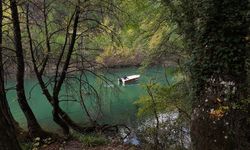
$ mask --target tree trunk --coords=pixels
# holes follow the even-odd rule
[[[4,112],[3,112],[1,108],[0,111],[0,127],[1,125],[0,132],[0,149],[3,150],[21,150],[21,148],[19,146],[15,133],[14,128],[11,127],[13,126],[8,123],[9,121],[9,116],[6,116]],[[0,97],[1,99],[2,101],[2,97]],[[0,106],[2,107],[4,106]],[[1,105],[3,104],[0,104]]]
[[[27,101],[24,88],[24,73],[25,67],[23,53],[22,43],[21,39],[21,35],[19,19],[17,5],[16,0],[10,0],[10,5],[13,22],[14,32],[14,38],[16,51],[17,63],[17,72],[16,77],[17,83],[16,88],[18,100],[20,106],[27,120],[28,127],[29,133],[31,137],[45,136],[45,133],[40,126],[35,117]]]
[[[5,150],[21,150],[21,148],[19,146],[15,133],[14,127],[12,124],[13,119],[12,121],[10,114],[11,115],[9,110],[5,93],[4,80],[3,68],[2,59],[2,21],[3,17],[2,6],[2,0],[0,3],[0,117],[0,149]]]
[[[73,27],[73,32],[71,42],[69,46],[69,49],[67,55],[66,60],[64,64],[62,72],[59,78],[59,81],[55,83],[53,90],[53,117],[54,121],[58,124],[64,129],[64,133],[67,134],[68,134],[69,130],[69,128],[67,124],[66,120],[64,120],[64,116],[61,116],[59,112],[61,110],[59,104],[59,94],[61,90],[61,88],[63,84],[66,77],[66,75],[70,62],[71,58],[74,48],[77,35],[77,31],[79,19],[80,9],[77,5],[76,9],[76,12]]]
[[[242,103],[246,98],[247,91],[246,90],[246,67],[245,65],[247,48],[245,38],[247,34],[247,25],[246,21],[247,13],[247,1],[243,0],[209,0],[207,1],[203,1],[197,4],[198,8],[197,15],[197,24],[200,23],[197,28],[197,41],[195,49],[193,49],[192,76],[194,84],[195,94],[195,100],[193,104],[193,109],[191,131],[193,145],[195,150],[232,150],[237,149],[241,150],[249,148],[249,123],[247,122],[248,114],[241,110],[245,107]],[[235,105],[242,105],[242,108],[235,108]]]
[[[59,104],[59,100],[58,98],[59,94],[62,84],[64,81],[68,67],[72,53],[74,49],[74,46],[76,39],[77,28],[79,19],[79,15],[80,11],[78,5],[76,8],[75,20],[74,23],[74,28],[73,26],[74,31],[72,36],[72,40],[70,45],[67,57],[67,61],[65,63],[64,69],[59,81],[60,85],[56,88],[53,89],[53,95],[51,94],[50,93],[45,84],[42,77],[48,60],[48,53],[45,60],[43,63],[42,68],[40,71],[38,68],[34,54],[33,49],[32,39],[30,31],[29,22],[29,18],[28,14],[29,12],[29,8],[27,8],[26,17],[26,21],[28,34],[29,40],[30,50],[32,58],[33,67],[40,86],[44,94],[51,105],[52,105],[53,109],[52,116],[53,114],[53,120],[62,128],[65,135],[69,135],[69,127],[70,127],[76,130],[77,129],[75,128],[80,129],[70,118],[60,107]],[[47,27],[45,27],[46,29],[46,40],[47,48],[50,49],[49,41],[47,33]],[[45,20],[45,26],[47,25]],[[55,87],[57,87],[56,84],[55,82]],[[60,61],[60,60],[61,59],[57,60]]]

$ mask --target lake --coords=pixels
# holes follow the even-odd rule
[[[84,102],[87,106],[88,110],[93,118],[99,123],[117,124],[119,123],[126,124],[130,126],[136,125],[137,106],[133,104],[139,97],[146,94],[146,92],[142,85],[147,83],[151,80],[163,84],[167,84],[164,68],[160,67],[152,67],[143,71],[139,68],[131,67],[132,68],[113,69],[100,73],[111,81],[107,83],[90,73],[86,73],[85,80],[89,83],[96,89],[99,98],[97,98],[90,86],[85,85],[81,90],[84,92]],[[30,78],[25,80],[25,89],[29,104],[42,127],[47,130],[57,132],[61,129],[54,123],[52,117],[52,108],[43,94],[35,78]],[[69,84],[65,84],[60,95],[60,106],[71,116],[73,120],[80,124],[84,124],[88,123],[88,119],[80,104],[78,95],[79,87],[78,83],[69,81]],[[22,127],[26,127],[26,120],[20,108],[16,99],[16,94],[15,90],[9,90],[7,93],[8,101],[15,119],[19,122]],[[119,86],[117,81],[118,77],[122,77],[128,75],[132,75],[140,73],[141,77],[137,83],[124,86]],[[10,80],[7,84],[7,88],[15,86],[15,82]]]

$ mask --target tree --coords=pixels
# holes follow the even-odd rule
[[[46,44],[48,51],[43,62],[42,69],[41,67],[40,71],[36,63],[33,46],[33,41],[30,30],[29,23],[29,7],[27,7],[26,18],[26,22],[29,39],[30,50],[32,58],[33,66],[34,70],[40,86],[42,89],[44,94],[52,106],[53,108],[53,120],[62,128],[65,135],[69,135],[69,126],[73,126],[73,128],[77,126],[61,108],[60,109],[59,102],[59,94],[60,90],[65,78],[70,61],[73,52],[77,34],[77,31],[79,16],[80,11],[78,6],[76,6],[75,16],[73,28],[73,32],[71,40],[71,43],[67,54],[67,58],[64,64],[62,74],[59,78],[59,81],[55,85],[53,91],[53,95],[50,93],[43,78],[42,77],[44,73],[44,70],[48,62],[50,52],[51,48],[50,44],[47,21],[47,14],[45,13],[46,9],[46,7],[44,7],[45,30]],[[57,66],[57,71],[60,64],[65,50],[68,38],[69,26],[70,28],[71,20],[67,29],[65,46],[63,49],[59,58]],[[57,80],[57,76],[58,76],[57,72],[56,75],[56,82]],[[44,1],[44,6],[46,6],[46,4]],[[74,15],[73,15],[71,19],[72,19]]]
[[[2,56],[2,21],[3,17],[2,4],[2,0],[0,3],[0,109],[0,128],[0,145],[1,149],[6,150],[18,150],[22,149],[20,148],[16,137],[13,123],[10,114],[11,116],[10,111],[5,111],[8,110],[8,106],[5,92],[4,79],[3,69]]]
[[[45,133],[40,126],[35,117],[27,101],[24,88],[24,72],[25,68],[22,43],[20,26],[19,17],[16,0],[10,0],[10,6],[12,18],[13,25],[14,31],[14,37],[16,53],[17,63],[17,71],[16,78],[17,82],[16,86],[18,101],[21,108],[27,120],[28,127],[30,136],[33,137],[45,136]]]
[[[248,142],[249,136],[249,128],[248,115],[249,111],[246,111],[249,106],[247,99],[246,81],[247,77],[245,64],[246,60],[247,46],[246,38],[248,31],[249,18],[248,20],[249,3],[245,0],[233,1],[235,0],[202,0],[192,1],[182,0],[178,3],[175,1],[165,0],[166,4],[172,9],[175,18],[180,30],[184,36],[188,51],[191,56],[190,71],[193,84],[194,95],[193,102],[193,110],[191,126],[191,133],[194,149],[246,149],[250,146]]]
[[[9,119],[10,118],[7,114],[6,115],[2,109],[0,111],[1,118],[0,116],[0,127],[1,125],[0,132],[0,146],[2,150],[21,150],[21,148],[19,146],[15,133],[14,129],[12,124],[10,124]],[[2,106],[2,103],[0,105],[0,107],[5,107],[7,106]],[[1,100],[2,101],[2,97],[1,98],[0,96]],[[0,84],[2,84],[1,82]]]
[[[57,16],[57,9],[53,8],[53,5],[58,3],[57,1],[51,2],[44,0],[42,7],[38,7],[32,3],[27,3],[26,12],[26,27],[29,46],[34,72],[44,95],[53,108],[53,120],[62,128],[65,135],[70,133],[70,128],[79,132],[84,133],[100,131],[114,127],[106,125],[102,126],[93,121],[83,101],[82,92],[84,84],[90,85],[87,81],[83,81],[83,72],[88,71],[95,75],[92,70],[88,70],[89,68],[94,69],[93,65],[87,59],[84,55],[76,51],[82,47],[77,47],[76,43],[79,38],[89,32],[97,28],[102,25],[96,16],[91,13],[103,14],[99,10],[102,5],[94,1],[88,1],[80,2],[82,1],[70,2],[68,3],[72,14],[68,13],[59,19],[50,17],[55,11]],[[91,124],[91,127],[82,127],[76,124],[64,110],[60,106],[62,89],[65,85],[66,80],[73,80],[80,85],[77,90],[78,91],[80,96],[74,99],[81,99],[80,103],[87,114]],[[33,19],[32,7],[35,7],[39,9],[39,14],[42,14],[38,20]],[[40,31],[42,35],[41,39],[38,40],[33,37],[38,36],[31,31],[35,29],[34,28]],[[74,62],[74,56],[81,58],[81,62]],[[58,42],[55,37],[59,37],[64,40]],[[44,56],[37,55],[37,50]],[[105,1],[101,2],[107,5],[109,3]],[[53,69],[49,67],[50,65],[55,67]],[[66,24],[63,27],[61,24],[62,23]],[[49,77],[45,74],[49,72]],[[51,85],[52,90],[48,89]],[[81,73],[80,78],[78,73]],[[36,22],[33,25],[32,22]],[[60,25],[56,24],[60,22]]]

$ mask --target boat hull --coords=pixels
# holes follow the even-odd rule
[[[123,85],[127,84],[134,83],[137,81],[138,81],[138,80],[140,77],[140,75],[131,75],[133,76],[128,76],[121,78],[118,79],[118,82],[123,84]]]

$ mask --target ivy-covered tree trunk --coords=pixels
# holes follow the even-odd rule
[[[193,105],[193,109],[191,131],[191,135],[194,149],[199,150],[220,150],[241,149],[245,149],[249,148],[249,122],[247,121],[248,115],[247,104],[245,104],[247,97],[246,83],[247,79],[246,66],[245,64],[247,51],[246,40],[248,24],[247,16],[248,12],[248,0],[199,0],[194,3],[195,9],[195,39],[191,39],[196,42],[192,50],[192,58],[191,69],[192,79],[194,83],[195,97]]]

